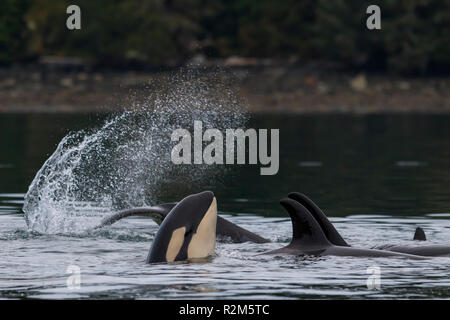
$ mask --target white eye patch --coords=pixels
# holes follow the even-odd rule
[[[216,243],[216,235],[217,213],[217,204],[215,196],[208,210],[204,216],[198,227],[196,231],[193,235],[188,247],[188,259],[197,258],[204,258],[210,255],[214,252]]]
[[[186,229],[186,227],[183,227],[176,229],[172,232],[172,236],[169,243],[166,254],[166,261],[169,262],[173,262],[178,254],[181,248],[184,241]]]

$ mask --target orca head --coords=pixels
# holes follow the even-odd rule
[[[167,215],[163,221],[155,237],[147,258],[147,263],[168,262],[180,261],[192,259],[206,258],[214,252],[216,241],[217,203],[213,193],[209,191],[188,196],[178,203],[173,208]]]

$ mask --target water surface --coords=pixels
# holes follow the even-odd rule
[[[273,241],[268,244],[235,244],[224,241],[218,241],[216,256],[206,263],[167,265],[148,265],[144,262],[157,228],[153,221],[143,218],[130,218],[105,229],[78,233],[42,234],[28,230],[21,210],[28,187],[45,160],[52,154],[60,140],[69,132],[102,124],[103,118],[91,115],[0,115],[0,298],[96,298],[100,299],[123,298],[151,299],[158,298],[281,298],[450,298],[450,258],[444,257],[413,261],[397,258],[296,257],[254,256],[259,253],[285,245],[291,238],[291,223],[277,201],[293,190],[306,193],[323,208],[342,235],[354,246],[369,247],[377,244],[396,243],[413,244],[412,237],[416,226],[424,227],[430,243],[450,243],[450,117],[421,115],[325,116],[260,115],[251,118],[249,126],[259,128],[280,128],[280,171],[275,177],[259,176],[259,166],[237,166],[230,173],[208,181],[191,184],[176,182],[162,184],[157,202],[176,201],[190,193],[208,189],[215,191],[221,215],[242,226]],[[72,290],[67,289],[67,267],[77,265],[81,271],[81,289]],[[367,289],[367,267],[381,267],[381,290]],[[87,213],[83,219],[101,219]]]

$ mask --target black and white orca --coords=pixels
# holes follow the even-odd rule
[[[154,239],[146,261],[148,263],[169,263],[177,261],[193,260],[207,258],[215,252],[216,238],[217,210],[217,203],[213,193],[209,191],[205,191],[200,193],[188,196],[174,206],[163,220]]]
[[[351,247],[342,237],[334,227],[320,208],[310,199],[305,195],[297,192],[293,192],[288,195],[288,198],[297,202],[308,210],[320,226],[329,242],[336,246],[345,247]],[[375,246],[371,248],[373,249],[401,253],[423,256],[439,256],[450,255],[450,246],[444,245],[402,245],[388,244],[386,245]],[[422,228],[418,227],[415,232],[413,240],[426,240],[425,234]]]
[[[156,223],[160,225],[169,213],[178,203],[165,203],[150,207],[142,207],[123,210],[106,217],[101,222],[96,228],[97,229],[114,223],[121,219],[132,216],[150,216]],[[247,242],[264,243],[270,242],[270,241],[237,225],[222,217],[218,216],[216,230],[218,237],[229,239],[234,242],[239,243]]]
[[[356,248],[348,246],[334,245],[327,237],[322,227],[316,219],[308,209],[297,201],[290,198],[285,198],[279,202],[287,211],[292,221],[293,235],[291,242],[286,246],[282,248],[263,253],[268,254],[277,255],[281,254],[323,256],[327,255],[340,256],[369,257],[401,257],[415,259],[425,259],[425,257],[409,254],[383,250]],[[333,233],[334,228],[329,230],[329,235]]]
[[[335,228],[320,208],[309,198],[305,195],[297,192],[292,192],[287,197],[298,202],[307,209],[320,226],[328,241],[335,246],[351,247],[343,238]],[[111,224],[123,218],[131,216],[149,216],[160,225],[170,211],[178,204],[176,203],[165,203],[150,207],[143,207],[124,210],[113,214],[103,219],[97,229]],[[264,243],[271,241],[247,230],[219,216],[217,217],[216,234],[220,237],[225,237],[237,243],[247,242]],[[389,244],[372,247],[372,249],[383,250],[394,252],[412,254],[426,256],[437,256],[450,254],[450,246],[440,245],[423,245],[419,246],[413,245],[393,245]],[[424,231],[419,226],[414,235],[414,240],[427,240]]]

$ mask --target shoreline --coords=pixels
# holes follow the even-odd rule
[[[249,113],[286,114],[403,114],[408,113],[431,114],[450,114],[450,78],[442,76],[422,77],[407,77],[315,68],[296,66],[275,66],[256,68],[232,68],[218,72],[211,70],[202,70],[201,75],[226,83],[226,88],[231,88],[244,103]],[[134,101],[129,98],[144,97],[148,92],[148,84],[166,78],[171,72],[101,71],[103,72],[77,70],[73,71],[35,67],[33,68],[20,68],[0,69],[0,113],[101,113],[120,112]]]
[[[251,115],[310,115],[314,116],[343,115],[358,116],[375,115],[390,115],[394,116],[399,115],[450,115],[450,110],[379,110],[375,111],[369,110],[338,110],[338,109],[318,111],[302,110],[291,110],[246,110],[247,113]],[[94,114],[101,115],[107,115],[116,112],[120,113],[126,110],[124,109],[108,109],[104,108],[96,109],[81,109],[77,106],[65,106],[62,108],[34,107],[17,108],[13,107],[4,109],[0,109],[0,115],[59,115],[57,114],[90,115]]]

